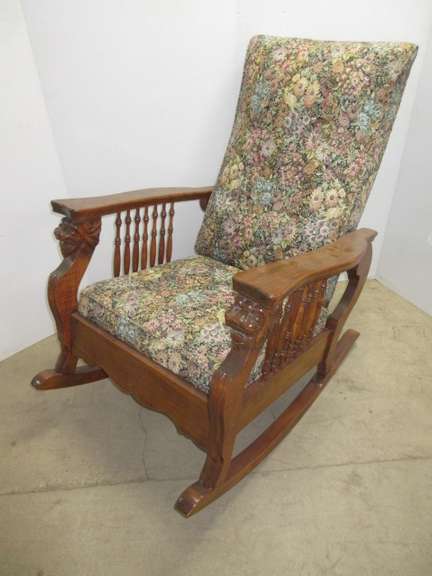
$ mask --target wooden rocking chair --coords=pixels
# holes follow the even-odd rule
[[[149,189],[102,197],[54,200],[51,207],[65,216],[55,232],[65,260],[49,277],[48,298],[55,319],[61,350],[55,369],[40,372],[31,382],[37,390],[63,388],[110,378],[121,390],[131,395],[139,404],[168,416],[179,430],[208,454],[200,478],[179,496],[175,508],[187,517],[207,506],[254,468],[283,438],[307,410],[344,359],[359,334],[342,328],[362,290],[370,267],[374,230],[355,230],[380,163],[417,48],[411,44],[327,42],[259,36],[250,41],[234,127],[216,187]],[[198,257],[172,262],[174,203],[199,200],[205,215],[197,243]],[[87,287],[78,299],[79,284],[98,243],[102,216],[115,213],[114,278]],[[250,445],[233,458],[234,443],[239,432],[310,370],[315,374],[288,408]],[[327,310],[336,275],[347,271],[348,283],[342,299],[330,315]],[[88,365],[76,367],[79,357]]]

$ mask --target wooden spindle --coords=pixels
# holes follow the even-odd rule
[[[157,224],[158,212],[157,205],[154,205],[152,216],[153,221],[151,234],[150,255],[150,267],[154,267],[156,260],[156,248],[157,228]]]
[[[172,257],[173,241],[173,221],[175,212],[174,208],[174,204],[175,203],[171,202],[169,212],[168,234],[167,238],[166,253],[166,262],[170,262]]]
[[[135,213],[134,220],[135,224],[133,241],[134,239],[133,248],[133,253],[132,257],[133,265],[133,272],[137,272],[139,265],[139,243],[140,239],[139,228],[141,219],[140,214],[140,210],[141,209],[137,208]]]
[[[141,257],[141,270],[147,269],[148,242],[148,225],[149,219],[148,210],[148,206],[145,206],[144,213],[143,221],[144,225],[142,240]]]
[[[165,222],[167,214],[166,209],[166,204],[163,202],[161,212],[161,221],[159,233],[159,241],[158,260],[158,264],[163,264],[165,255]]]
[[[120,212],[118,212],[116,216],[115,223],[116,232],[115,237],[115,241],[113,269],[114,273],[114,277],[118,277],[120,275],[121,257],[120,253],[121,239],[120,233],[122,221]]]
[[[132,220],[130,214],[130,210],[127,210],[126,214],[125,223],[125,230],[124,249],[124,253],[123,264],[124,274],[128,274],[130,269],[130,239],[131,241],[130,232],[130,225]]]

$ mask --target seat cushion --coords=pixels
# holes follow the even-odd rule
[[[79,303],[79,312],[88,319],[164,367],[170,370],[204,392],[208,392],[212,374],[226,357],[231,345],[230,331],[224,324],[225,310],[231,306],[234,300],[231,278],[239,269],[205,257],[199,256],[177,261],[133,274],[96,283],[82,290]]]
[[[357,226],[379,167],[399,105],[408,74],[417,50],[416,45],[405,43],[335,42],[262,36],[251,39],[247,54],[242,85],[233,129],[215,189],[210,199],[196,245],[196,252],[241,268],[249,268],[271,261],[291,257],[317,248],[336,239]]]

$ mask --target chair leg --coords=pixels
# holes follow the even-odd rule
[[[205,507],[229,489],[232,485],[228,485],[230,473],[234,460],[232,458],[232,447],[228,459],[224,461],[224,465],[220,466],[219,469],[214,468],[213,472],[212,483],[209,482],[209,466],[213,466],[208,455],[199,480],[188,487],[178,498],[175,504],[175,509],[182,515],[187,518],[199,511]]]
[[[232,414],[238,414],[239,408],[239,403],[235,412],[231,412],[231,417],[227,417],[227,413],[221,410],[219,419],[210,408],[210,437],[206,461],[201,472],[199,480],[186,489],[180,496],[175,505],[176,510],[186,517],[190,516],[203,508],[228,489],[226,483],[230,472],[235,441],[238,431],[234,424],[237,420]]]
[[[206,487],[203,481],[203,473],[199,480],[188,487],[178,498],[175,505],[176,510],[187,518],[201,510],[234,486],[263,460],[285,437],[306,412],[342,363],[358,337],[359,333],[353,330],[347,330],[337,343],[333,357],[332,368],[324,374],[318,370],[298,396],[274,422],[253,442],[234,458],[227,463],[225,470],[220,469],[220,473],[216,482],[211,486]]]

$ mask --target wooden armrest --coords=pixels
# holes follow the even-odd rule
[[[213,186],[201,187],[151,188],[103,196],[76,198],[53,200],[51,204],[54,211],[65,215],[77,221],[87,220],[108,214],[132,209],[150,204],[176,202],[200,199],[208,199],[213,190]]]
[[[377,234],[374,230],[364,228],[345,235],[340,239],[317,250],[285,260],[275,262],[237,273],[233,278],[233,285],[235,290],[243,295],[248,296],[259,302],[266,303],[279,301],[287,296],[291,292],[301,287],[307,283],[330,277],[351,269],[358,265],[364,256],[370,244]]]

